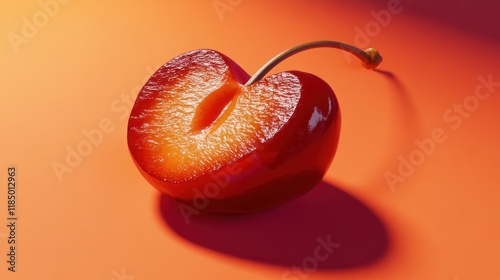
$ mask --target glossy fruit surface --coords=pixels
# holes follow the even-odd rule
[[[191,51],[174,58],[161,67],[143,87],[132,110],[128,126],[128,143],[131,154],[137,166],[146,179],[158,190],[199,210],[226,212],[252,212],[276,206],[301,195],[313,188],[322,178],[332,160],[337,146],[340,129],[340,115],[338,103],[332,90],[324,81],[313,75],[298,71],[282,72],[267,77],[249,86],[243,86],[250,77],[235,62],[217,51],[204,49]]]

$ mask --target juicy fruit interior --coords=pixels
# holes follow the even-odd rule
[[[140,92],[131,114],[129,125],[128,139],[131,152],[139,166],[150,175],[161,180],[173,182],[184,182],[220,168],[235,161],[256,149],[257,145],[273,137],[294,113],[300,97],[301,85],[297,78],[289,73],[282,73],[248,87],[242,86],[249,76],[227,58],[212,50],[197,50],[182,55],[170,61],[159,69],[146,84]]]
[[[191,122],[191,131],[198,134],[202,130],[213,124],[213,126],[209,129],[212,131],[218,128],[221,125],[230,113],[231,114],[238,99],[238,96],[241,92],[241,86],[235,82],[228,82],[216,90],[210,93],[199,103]]]

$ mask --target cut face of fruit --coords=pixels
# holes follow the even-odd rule
[[[249,88],[242,87],[243,80],[237,81],[234,76],[249,77],[239,69],[231,69],[222,56],[211,50],[191,52],[179,57],[163,66],[144,87],[136,102],[130,122],[130,130],[131,148],[139,164],[146,167],[152,176],[166,181],[181,182],[192,179],[235,161],[255,149],[258,143],[264,143],[276,133],[288,120],[294,112],[300,97],[300,82],[293,75],[284,73]],[[237,75],[232,73],[238,71]]]

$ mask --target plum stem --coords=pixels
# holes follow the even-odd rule
[[[334,41],[316,41],[312,42],[306,43],[290,48],[282,52],[273,58],[258,70],[247,82],[244,86],[249,86],[260,80],[273,68],[278,64],[290,56],[309,49],[325,47],[340,49],[349,52],[361,60],[363,66],[368,69],[374,69],[382,62],[382,58],[378,51],[373,48],[369,48],[364,51],[351,45]]]

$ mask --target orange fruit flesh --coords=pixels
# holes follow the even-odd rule
[[[264,143],[275,135],[294,113],[300,97],[301,85],[297,78],[289,73],[281,73],[248,87],[241,86],[243,81],[237,81],[234,77],[240,73],[232,73],[239,70],[228,66],[227,58],[214,51],[204,50],[191,52],[180,56],[166,64],[149,80],[139,95],[132,112],[129,124],[129,145],[136,161],[149,175],[164,181],[181,183],[188,181],[234,162],[253,151],[260,143]]]

